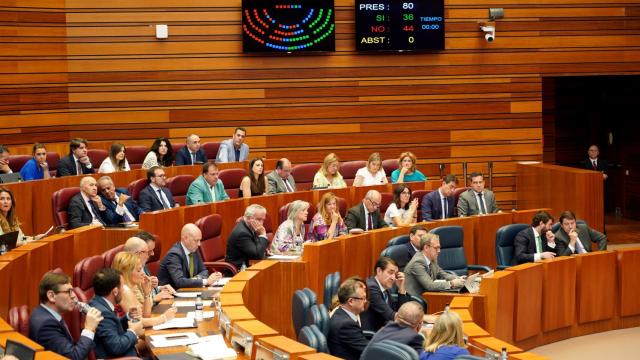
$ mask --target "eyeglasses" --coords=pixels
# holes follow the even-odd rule
[[[430,245],[428,246],[436,250],[440,250],[441,248],[441,246],[439,246],[435,247],[435,246]]]
[[[73,292],[73,288],[70,288],[66,290],[56,291],[54,292],[57,294],[62,293],[66,293],[70,296],[72,296]]]
[[[381,204],[378,203],[373,201],[374,200],[368,199],[367,199],[371,204],[372,206],[378,208],[376,207],[380,207]]]

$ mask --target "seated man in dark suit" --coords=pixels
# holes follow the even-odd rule
[[[92,283],[95,294],[89,305],[97,309],[101,312],[103,319],[98,326],[96,332],[94,340],[95,344],[95,354],[98,359],[103,359],[128,356],[137,356],[135,346],[138,340],[138,337],[144,335],[144,329],[141,321],[133,322],[128,320],[128,315],[121,318],[118,317],[114,307],[119,304],[122,299],[123,287],[121,280],[122,275],[120,271],[112,268],[104,268],[97,272],[93,279]],[[141,309],[137,312],[141,314]]]
[[[200,287],[211,285],[221,278],[222,274],[218,272],[213,273],[210,275],[202,260],[198,251],[202,237],[200,229],[194,224],[189,223],[184,225],[181,231],[181,240],[173,245],[162,260],[158,272],[158,281],[160,285],[164,285],[169,284],[174,289]]]
[[[358,228],[366,231],[386,227],[387,225],[379,209],[381,204],[382,198],[380,193],[375,190],[369,190],[366,194],[361,204],[355,206],[349,209],[344,220],[345,224],[349,230],[356,228]]]
[[[40,305],[34,308],[29,319],[29,337],[47,350],[52,351],[72,360],[82,360],[87,358],[94,345],[93,341],[97,327],[103,318],[100,312],[93,307],[87,312],[82,332],[79,341],[75,343],[63,318],[63,314],[72,311],[76,305],[77,299],[72,289],[70,278],[66,275],[48,272],[43,277],[39,286]]]
[[[249,267],[249,260],[257,260],[264,259],[269,243],[263,223],[266,217],[266,210],[262,205],[252,204],[246,208],[243,218],[235,226],[227,240],[227,245],[225,261],[231,263],[239,270],[243,267]]]
[[[375,334],[373,338],[370,340],[369,345],[385,340],[392,340],[409,346],[415,350],[420,355],[424,349],[423,345],[425,338],[421,332],[424,315],[425,315],[421,305],[415,301],[410,301],[401,305],[393,320],[389,322]]]
[[[454,199],[452,195],[456,188],[457,183],[457,179],[454,175],[450,174],[444,177],[441,185],[438,189],[427,194],[423,197],[422,204],[423,221],[430,221],[454,217]]]
[[[71,229],[91,224],[100,225],[106,225],[112,222],[113,215],[103,202],[101,197],[97,193],[97,185],[96,180],[92,177],[88,176],[83,178],[80,183],[80,193],[74,196],[70,202],[67,210],[69,222],[68,228]]]
[[[386,257],[379,258],[374,267],[374,271],[375,275],[367,279],[366,283],[368,288],[369,306],[360,316],[363,329],[376,332],[389,321],[393,320],[399,307],[403,304],[411,300],[411,296],[406,293],[404,282],[405,281],[404,274],[398,271],[398,267],[396,263],[393,259]]]
[[[420,241],[421,237],[427,234],[428,230],[423,226],[419,225],[415,225],[411,227],[409,237],[409,242],[402,245],[406,248],[406,252],[404,252],[398,256],[394,256],[394,259],[399,268],[399,271],[404,271],[405,267],[413,257],[415,253],[419,251],[420,245]]]
[[[57,169],[57,177],[69,176],[94,173],[95,171],[87,154],[87,145],[88,143],[86,139],[79,138],[75,138],[70,141],[70,153],[66,156],[60,159]]]
[[[194,165],[200,163],[206,163],[208,160],[204,150],[201,149],[201,145],[199,136],[195,134],[190,134],[186,140],[186,146],[181,148],[175,155],[175,165]]]
[[[328,340],[328,346],[332,355],[341,358],[349,360],[358,360],[369,342],[365,337],[362,330],[359,319],[359,315],[364,311],[367,299],[366,285],[361,279],[355,278],[350,278],[341,284],[337,294],[339,303],[340,304],[333,314],[330,319],[330,325]]]
[[[150,183],[144,188],[140,192],[138,200],[138,204],[143,212],[148,212],[166,209],[170,209],[177,206],[169,189],[166,188],[166,177],[164,169],[158,166],[153,166],[147,170],[147,178]]]
[[[268,174],[266,178],[268,182],[267,193],[272,194],[288,192],[295,192],[296,188],[295,181],[291,173],[292,166],[290,160],[283,158],[277,161],[275,170]]]
[[[565,211],[561,213],[559,220],[561,227],[555,233],[556,243],[562,242],[566,249],[563,253],[558,255],[564,255],[579,254],[591,252],[591,242],[598,244],[598,250],[606,250],[608,241],[606,235],[581,224],[580,225],[576,224],[576,215],[571,211]]]
[[[555,240],[555,236],[551,230],[554,218],[544,210],[535,214],[532,220],[531,227],[524,229],[517,234],[514,240],[514,263],[519,264],[529,262],[537,262],[543,259],[551,259],[560,255],[567,255],[565,245],[561,242]]]
[[[103,203],[111,212],[112,218],[110,223],[115,224],[138,221],[142,211],[130,196],[116,189],[116,188],[112,180],[109,176],[104,176],[97,180],[99,191]]]
[[[6,146],[2,145],[0,145],[0,174],[6,174],[11,173],[13,172],[9,166],[9,160],[10,154],[9,150]]]
[[[579,163],[580,167],[584,169],[598,171],[602,172],[605,181],[608,177],[607,173],[608,169],[608,164],[606,160],[599,158],[599,149],[597,145],[591,145],[588,150],[588,158],[584,160]]]

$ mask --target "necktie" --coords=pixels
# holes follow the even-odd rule
[[[442,197],[442,208],[443,212],[442,215],[442,219],[446,219],[447,217],[447,198]]]
[[[194,277],[195,269],[194,255],[193,253],[189,253],[189,269],[190,277]]]
[[[436,280],[436,277],[434,273],[434,269],[433,262],[431,262],[428,267],[429,268],[429,272],[432,279],[432,280]]]
[[[368,213],[368,221],[367,230],[372,230],[373,228],[373,223],[371,222],[373,222],[371,213]]]
[[[480,214],[486,214],[487,212],[482,192],[480,192],[479,194],[478,192],[479,202],[480,200],[480,205],[481,209],[480,210]]]
[[[287,192],[293,192],[293,190],[288,181],[288,179],[284,179],[284,183],[287,190]]]
[[[383,290],[382,292],[383,298],[386,304],[387,303],[388,305],[389,301],[388,301],[389,299],[387,290]]]
[[[165,200],[161,189],[158,189],[157,192],[162,204],[164,209],[169,209],[170,207],[168,203]]]
[[[61,318],[60,322],[61,326],[66,330],[66,333],[71,340],[72,337],[70,331],[63,318],[62,320]]]
[[[540,234],[536,234],[535,236],[536,246],[536,253],[540,254],[542,251],[542,246],[541,239],[539,235]]]
[[[97,220],[100,224],[105,225],[104,221],[99,217],[99,210],[98,208],[93,201],[89,199],[87,202],[87,206],[89,207],[93,218],[92,221]]]
[[[586,253],[586,249],[583,246],[580,240],[578,239],[577,238],[575,247],[576,251],[576,254],[581,254]]]
[[[79,175],[83,174],[82,166],[80,160],[77,160],[77,174],[75,175]]]
[[[593,159],[592,164],[594,170],[597,170],[597,164],[595,160],[594,161]]]
[[[191,153],[191,155],[192,165],[196,163],[196,155],[195,153]]]

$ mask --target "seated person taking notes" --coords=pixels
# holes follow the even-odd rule
[[[375,190],[369,190],[360,204],[355,206],[348,210],[347,214],[344,221],[346,226],[350,230],[355,228],[364,230],[365,231],[387,227],[387,224],[380,213],[380,207],[382,199],[381,194]]]

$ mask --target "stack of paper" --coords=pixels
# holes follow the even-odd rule
[[[237,358],[237,352],[227,346],[222,335],[214,335],[200,338],[200,343],[189,345],[189,352],[203,360],[232,360]]]
[[[231,277],[224,277],[217,281],[213,284],[210,286],[215,287],[221,287],[223,286],[230,281]]]
[[[296,259],[300,258],[300,254],[296,254],[298,255],[272,255],[267,258],[270,260],[285,260],[283,261],[292,260],[298,260]]]
[[[153,330],[161,330],[175,328],[187,328],[198,327],[195,323],[193,318],[185,317],[174,317],[174,318],[161,324],[153,326]]]
[[[155,335],[150,335],[152,346],[160,348],[178,346],[184,346],[192,344],[199,342],[201,338],[194,332],[187,332],[183,333],[178,333]]]
[[[180,298],[195,298],[199,295],[201,295],[201,292],[176,292],[174,295],[175,297]]]

